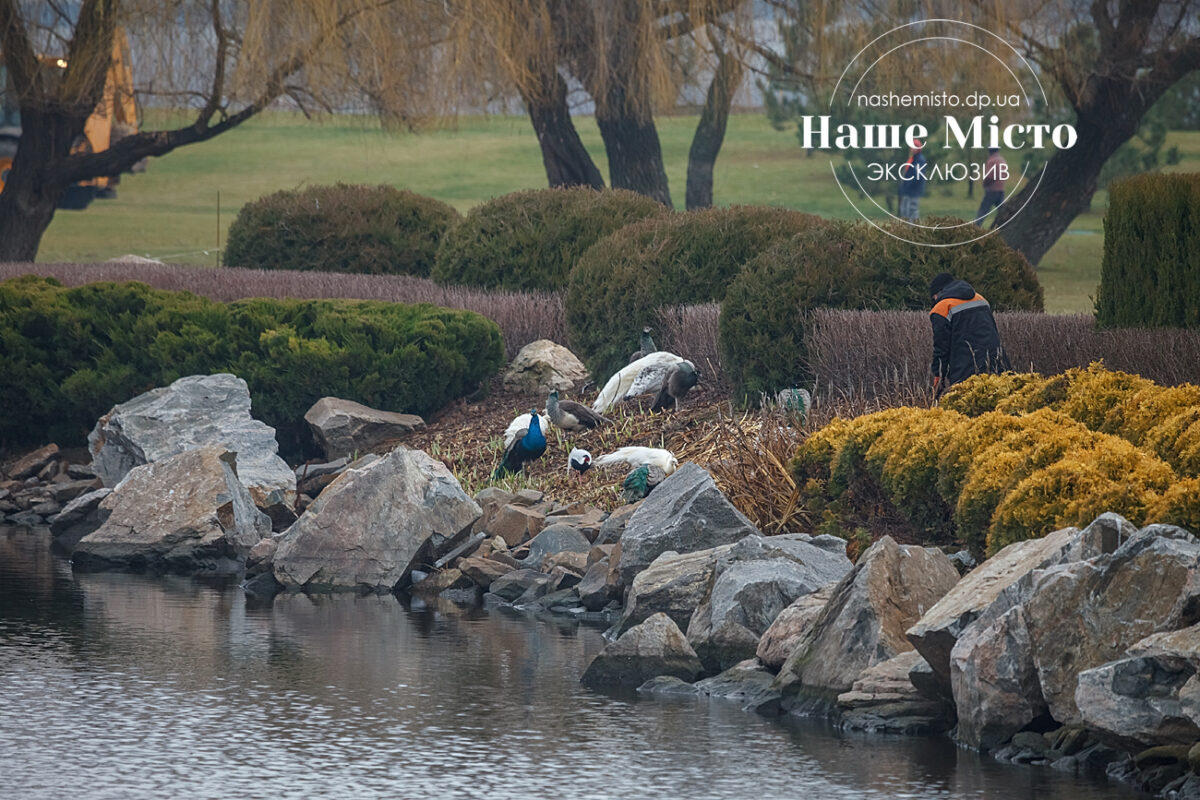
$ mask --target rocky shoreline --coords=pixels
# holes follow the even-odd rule
[[[609,643],[581,675],[588,687],[723,698],[762,715],[822,715],[848,730],[944,736],[1005,761],[1075,772],[1098,772],[1168,798],[1200,798],[1200,539],[1181,529],[1157,524],[1138,529],[1117,515],[1104,514],[1083,530],[1067,529],[1011,545],[976,567],[960,555],[881,538],[851,563],[841,538],[800,534],[765,536],[726,499],[703,467],[686,462],[641,502],[608,512],[578,503],[558,503],[539,492],[489,488],[469,497],[440,459],[409,448],[280,472],[274,448],[254,422],[232,375],[187,379],[113,409],[93,431],[90,465],[77,464],[51,444],[9,465],[0,487],[0,512],[10,525],[47,525],[77,568],[246,574],[245,591],[262,596],[291,591],[410,592],[413,596],[547,612],[609,625]],[[200,413],[207,403],[232,412],[224,424]],[[338,448],[356,451],[344,434]]]

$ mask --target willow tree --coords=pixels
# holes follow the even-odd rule
[[[713,35],[714,25],[743,29],[751,5],[744,0],[461,0],[453,5],[463,59],[477,59],[476,73],[489,75],[494,66],[518,90],[539,140],[550,185],[603,186],[603,178],[580,139],[570,112],[569,89],[576,85],[590,97],[608,160],[611,186],[637,191],[670,205],[671,198],[654,116],[656,109],[675,105],[683,79],[679,66],[681,48],[699,45],[708,63],[709,87],[689,159],[688,207],[711,204],[711,169],[719,151],[734,93],[741,78],[740,54]]]
[[[0,201],[0,261],[32,261],[65,188],[79,181],[125,172],[142,159],[215,138],[285,99],[304,109],[338,109],[364,73],[386,68],[388,86],[408,86],[407,72],[422,62],[417,53],[408,58],[394,47],[398,29],[414,40],[434,41],[445,22],[442,0],[83,0],[73,3],[0,0],[0,45],[21,117],[21,137]],[[99,153],[78,148],[86,120],[103,100],[115,38],[122,30],[128,36],[136,65],[134,91],[142,99],[183,115],[176,124],[131,134]]]

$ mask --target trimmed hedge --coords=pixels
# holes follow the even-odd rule
[[[1104,220],[1104,247],[1100,284],[1095,305],[1098,325],[1109,327],[1200,327],[1200,173],[1184,174],[1146,173],[1112,183],[1109,189],[1108,205]]]
[[[804,312],[818,308],[897,310],[927,310],[931,304],[927,288],[932,277],[943,270],[967,280],[998,310],[1042,310],[1042,292],[1035,273],[1024,257],[995,236],[952,247],[928,247],[904,243],[864,222],[842,222],[808,230],[777,244],[747,263],[728,289],[719,319],[722,360],[740,402],[756,403],[761,393],[771,394],[789,386],[811,384],[813,376],[806,345],[811,323]],[[920,241],[931,244],[961,241],[980,234],[978,227],[944,228],[919,232]],[[955,220],[934,218],[933,222],[952,224]],[[913,238],[907,226],[903,235]]]
[[[1043,536],[1066,525],[1084,526],[1105,510],[1120,513],[1134,522],[1169,521],[1196,529],[1198,504],[1174,488],[1179,479],[1167,463],[1118,437],[1092,431],[1060,412],[1044,409],[1019,417],[991,411],[974,419],[947,409],[900,408],[836,422],[808,437],[790,466],[807,504],[824,515],[825,524],[847,530],[876,524],[875,516],[902,520],[912,534],[937,545],[963,540],[976,556],[992,555],[1013,542]]]
[[[573,348],[584,360],[596,380],[601,383],[628,361],[629,354],[637,349],[640,329],[653,321],[659,307],[723,300],[728,286],[746,262],[775,243],[809,229],[827,224],[818,217],[775,207],[735,206],[674,214],[629,225],[598,242],[583,255],[571,273],[566,296],[567,332]]]
[[[382,409],[427,414],[473,391],[504,365],[504,346],[498,326],[476,313],[435,307],[366,301],[249,299],[223,305],[185,292],[158,291],[139,283],[95,283],[68,290],[55,280],[29,276],[0,283],[0,392],[6,398],[6,413],[0,416],[0,444],[20,447],[54,441],[62,445],[82,444],[97,418],[117,403],[186,375],[232,372],[248,382],[256,416],[276,428],[282,452],[294,458],[312,443],[303,415],[320,396],[334,395]]]
[[[226,265],[258,268],[378,274],[401,274],[429,277],[439,247],[448,230],[460,219],[456,210],[438,200],[388,186],[340,185],[314,186],[295,191],[280,191],[244,205],[229,229],[223,260]]]
[[[520,191],[499,197],[470,209],[463,221],[448,233],[439,250],[432,277],[438,283],[513,290],[557,290],[566,286],[569,273],[581,255],[594,243],[628,224],[668,213],[668,209],[651,198],[623,189],[598,191],[583,187]]]
[[[719,343],[723,368],[732,384],[737,402],[755,405],[761,393],[775,393],[786,387],[811,384],[807,342],[811,323],[804,310],[822,307],[845,308],[859,304],[859,289],[863,286],[860,264],[853,256],[859,242],[850,234],[858,227],[846,222],[835,222],[805,231],[776,244],[747,263],[731,283],[722,304],[719,322]]]

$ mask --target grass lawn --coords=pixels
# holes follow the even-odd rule
[[[271,112],[207,143],[186,147],[150,163],[147,172],[123,177],[116,199],[96,201],[84,212],[60,211],[43,239],[39,261],[92,262],[130,253],[186,264],[216,264],[218,245],[241,205],[267,193],[321,182],[388,183],[446,201],[462,211],[492,197],[520,189],[546,185],[537,141],[525,117],[468,118],[449,129],[413,134],[385,134],[368,120],[341,117],[319,124],[291,114]],[[793,131],[773,130],[762,114],[734,115],[715,171],[714,188],[717,205],[752,204],[783,206],[831,217],[854,217],[831,174],[827,158],[803,156]],[[1090,311],[1101,264],[1103,193],[1099,193],[1091,213],[1081,216],[1046,257],[1039,270],[1049,312]],[[687,153],[696,117],[661,117],[658,122],[673,200],[682,207]],[[968,216],[977,208],[978,196],[967,200],[965,187],[956,187],[948,197],[937,190],[922,202],[922,213]],[[1200,170],[1200,133],[1172,133],[1168,143],[1179,145],[1185,157],[1178,169]],[[604,174],[608,174],[603,148],[593,120],[577,120],[581,136]]]

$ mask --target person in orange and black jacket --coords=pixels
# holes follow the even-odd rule
[[[934,303],[930,316],[933,333],[933,350],[932,367],[935,394],[939,394],[948,387],[973,375],[986,372],[998,373],[1010,370],[1011,366],[1001,343],[991,308],[987,300],[965,281],[956,279],[949,273],[940,273],[931,280],[930,289]]]

